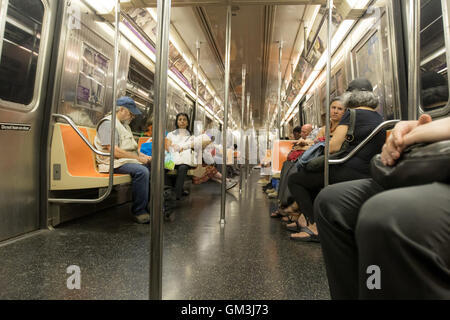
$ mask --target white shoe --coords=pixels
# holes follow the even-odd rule
[[[268,194],[268,197],[272,199],[279,197],[278,196],[278,194],[275,190],[275,192]]]

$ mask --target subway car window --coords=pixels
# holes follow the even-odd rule
[[[44,13],[44,4],[39,0],[10,0],[8,5],[4,36],[2,47],[0,66],[0,98],[4,100],[20,104],[27,105],[32,102],[36,78],[36,74]]]
[[[143,114],[136,117],[130,124],[131,129],[136,135],[140,135],[145,132],[149,133],[150,128],[148,127],[152,126],[152,122],[154,86],[154,74],[135,59],[136,58],[131,57],[130,58],[127,87],[127,95],[133,98],[137,106]]]
[[[420,55],[421,59],[420,68],[421,66],[422,98],[422,107],[425,112],[442,108],[448,104],[448,73],[445,38],[444,31],[444,23],[442,5],[441,1],[429,0],[421,0],[421,40],[421,50]]]

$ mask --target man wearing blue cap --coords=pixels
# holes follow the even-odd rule
[[[152,157],[145,155],[138,151],[138,145],[135,140],[129,125],[135,116],[141,114],[133,99],[125,96],[117,99],[116,127],[115,131],[114,168],[114,172],[122,174],[130,174],[132,179],[133,201],[133,205],[132,210],[135,221],[141,224],[150,222],[150,216],[148,210],[150,179],[150,165]],[[94,141],[96,149],[105,152],[110,152],[111,138],[111,123],[112,115],[110,114],[101,119],[97,127],[97,134]],[[97,164],[100,172],[109,172],[109,157],[96,155]]]

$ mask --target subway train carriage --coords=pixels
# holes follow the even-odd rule
[[[228,0],[0,0],[0,172],[0,299],[277,300],[380,299],[450,299],[450,249],[449,124],[450,2],[446,0]]]

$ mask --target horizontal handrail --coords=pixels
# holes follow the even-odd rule
[[[110,157],[110,153],[107,153],[99,151],[93,146],[91,144],[87,139],[81,132],[77,127],[75,123],[73,122],[71,118],[65,115],[59,114],[53,114],[52,116],[56,118],[61,118],[65,120],[75,131],[90,149],[95,153],[99,155],[104,156]]]
[[[343,158],[339,159],[331,159],[327,162],[331,165],[332,164],[341,164],[347,161],[355,154],[361,150],[371,139],[383,129],[387,127],[392,126],[399,122],[401,120],[390,120],[382,123],[373,130],[370,135],[354,148],[348,155]]]

